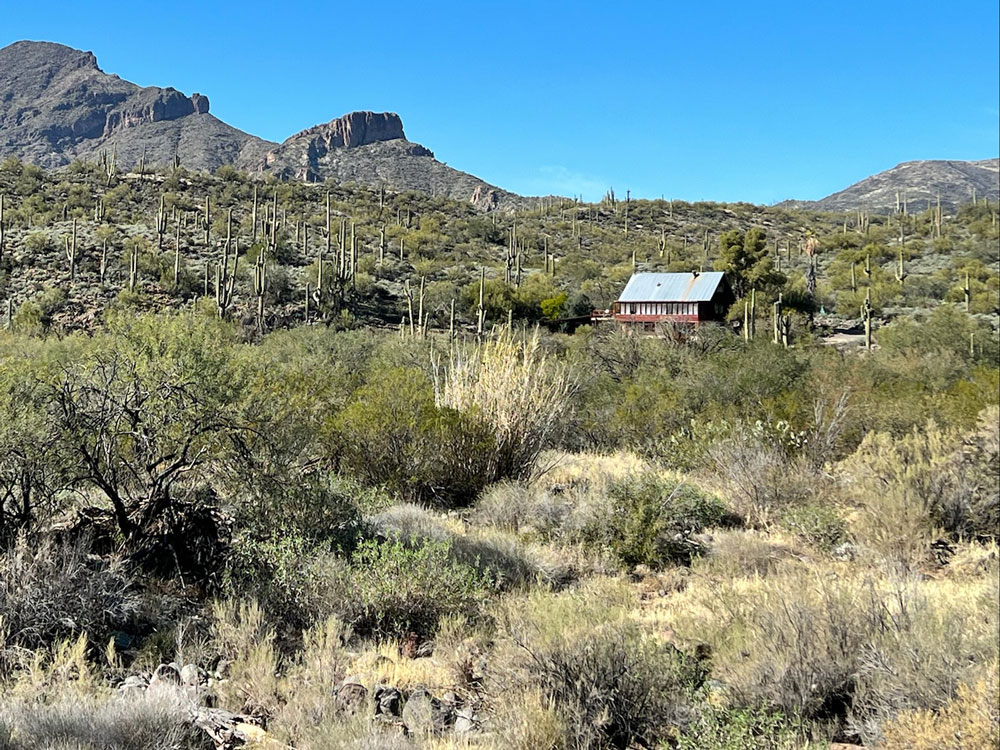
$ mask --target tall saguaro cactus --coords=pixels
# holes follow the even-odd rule
[[[162,250],[163,243],[163,239],[166,229],[166,221],[165,202],[164,195],[161,193],[156,219],[157,247],[158,250]]]
[[[77,221],[74,217],[72,225],[72,237],[65,237],[65,254],[68,262],[70,279],[71,282],[75,280],[77,248]]]
[[[206,248],[210,247],[211,215],[211,206],[210,197],[206,195],[202,219],[202,227],[204,231],[204,244]]]
[[[264,322],[265,302],[264,297],[268,288],[267,271],[265,255],[262,250],[258,256],[254,268],[254,291],[257,298],[257,321],[258,331],[263,333],[264,329]]]
[[[905,270],[903,252],[902,248],[900,248],[898,255],[897,267],[894,274],[896,279],[902,287],[908,275]]]
[[[871,290],[869,286],[867,291],[865,300],[861,308],[861,316],[864,323],[865,339],[865,346],[867,350],[872,350],[872,329],[873,309],[871,301]]]
[[[476,333],[477,337],[481,339],[485,331],[485,321],[486,313],[484,304],[485,294],[485,268],[481,268],[477,314],[477,329]]]

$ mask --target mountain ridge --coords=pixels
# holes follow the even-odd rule
[[[249,172],[272,173],[284,178],[315,182],[331,179],[339,183],[351,181],[374,187],[380,185],[399,191],[415,190],[442,197],[467,200],[484,210],[512,208],[530,201],[437,161],[429,148],[407,141],[398,113],[352,112],[297,132],[281,143],[270,142],[234,127],[211,115],[209,97],[197,92],[189,96],[171,87],[142,87],[100,69],[95,54],[51,42],[19,41],[0,49],[0,157],[13,156],[49,169],[65,166],[75,159],[95,160],[103,153],[114,153],[120,166],[171,164],[176,159],[189,169],[212,171],[226,164]]]
[[[245,171],[310,182],[353,182],[370,187],[384,186],[399,191],[415,190],[429,195],[469,201],[482,210],[509,209],[530,204],[533,199],[520,196],[436,160],[431,149],[407,140],[400,115],[390,112],[355,111],[299,131],[277,144],[241,130],[211,115],[209,97],[197,92],[188,95],[170,87],[143,87],[101,70],[95,54],[56,43],[24,40],[0,49],[0,158],[12,156],[50,169],[66,165],[75,159],[96,160],[103,153],[114,153],[120,166],[163,165],[178,161],[188,169],[212,171],[226,164]],[[897,210],[897,199],[910,210],[922,210],[939,200],[950,210],[975,196],[1000,201],[1000,159],[970,160],[920,160],[903,162],[816,201],[788,200],[778,206],[824,211],[870,210],[879,214]]]
[[[1000,202],[1000,158],[991,158],[971,161],[953,160],[914,160],[902,162],[891,168],[865,178],[841,190],[816,201],[788,200],[777,205],[786,207],[828,211],[850,211],[862,209],[882,213],[899,210],[905,203],[907,210],[923,210],[937,203],[939,197],[943,206],[951,210],[961,204],[982,198]]]

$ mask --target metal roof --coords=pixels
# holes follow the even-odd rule
[[[619,298],[618,302],[675,302],[679,301],[698,302],[707,302],[713,298],[724,276],[723,272],[714,271],[695,273],[639,273],[633,274]]]

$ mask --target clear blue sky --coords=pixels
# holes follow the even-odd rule
[[[398,111],[409,139],[431,148],[439,159],[508,189],[527,194],[582,194],[588,200],[599,199],[608,186],[640,196],[770,203],[787,198],[816,199],[906,159],[978,159],[998,156],[999,121],[998,0],[972,0],[952,5],[935,2],[687,2],[394,2],[232,2],[176,0],[168,3],[11,0],[0,12],[0,47],[20,39],[50,40],[95,52],[102,69],[143,85],[161,85],[209,95],[213,114],[235,126],[273,141],[355,109]]]

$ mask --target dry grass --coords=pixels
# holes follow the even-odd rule
[[[133,582],[123,562],[117,558],[99,559],[89,555],[86,539],[76,544],[57,545],[49,541],[34,545],[21,538],[12,548],[0,554],[0,658],[5,649],[21,648],[32,649],[84,633],[96,642],[104,642],[114,628],[124,626],[138,611],[139,599],[134,592]]]
[[[958,686],[955,697],[937,712],[919,709],[904,711],[886,723],[883,729],[883,737],[878,746],[879,750],[995,750],[1000,747],[1000,711],[996,678],[980,681],[974,685],[962,684]]]
[[[560,485],[565,486],[573,486],[583,483],[592,486],[600,482],[606,482],[658,471],[649,461],[633,453],[619,452],[609,454],[587,453],[570,453],[555,451],[548,451],[543,454],[541,464],[551,466],[537,482],[544,486]]]
[[[726,579],[693,577],[685,590],[650,604],[644,619],[648,625],[669,633],[682,644],[707,643],[712,649],[712,675],[722,683],[732,704],[751,707],[760,703],[781,707],[786,713],[825,720],[847,720],[863,738],[877,737],[879,726],[900,711],[915,708],[935,709],[948,702],[959,683],[979,679],[994,671],[997,655],[997,581],[981,577],[964,582],[926,580],[876,572],[841,563],[786,561],[766,575]]]
[[[692,571],[695,575],[710,577],[718,580],[767,575],[774,572],[784,560],[805,559],[809,554],[796,540],[778,532],[768,534],[754,530],[712,530],[707,553],[692,562]]]
[[[570,405],[575,383],[567,365],[552,358],[542,350],[538,330],[522,338],[507,327],[501,327],[475,348],[454,350],[447,368],[436,367],[435,398],[437,405],[475,414],[493,429],[496,442],[487,477],[527,479],[534,473],[539,456],[556,434]]]
[[[552,586],[564,584],[571,577],[569,563],[553,548],[526,543],[513,534],[497,529],[466,528],[457,518],[446,518],[414,504],[394,506],[366,520],[381,534],[408,542],[441,542],[449,544],[449,553],[458,561],[473,568],[486,575],[502,589],[518,588],[523,589],[535,585]]]
[[[174,750],[185,747],[197,747],[198,731],[187,721],[191,704],[179,693],[157,691],[135,698],[113,697],[105,700],[92,697],[59,696],[49,703],[5,702],[0,711],[0,750]]]

